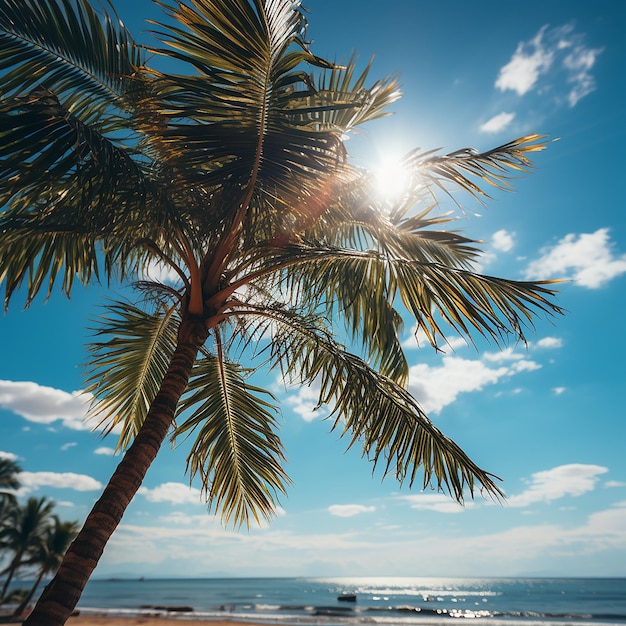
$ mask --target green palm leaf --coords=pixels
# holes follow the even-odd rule
[[[435,427],[408,392],[394,381],[371,368],[360,358],[348,352],[325,331],[325,319],[315,315],[303,316],[291,309],[248,306],[246,311],[239,311],[240,315],[248,314],[249,335],[271,336],[269,361],[272,367],[280,370],[289,382],[307,385],[315,383],[320,386],[319,405],[327,404],[334,415],[333,429],[337,428],[350,437],[349,447],[357,443],[376,468],[379,463],[385,464],[385,473],[392,471],[399,482],[407,480],[412,486],[420,469],[423,473],[423,488],[432,487],[449,492],[458,502],[463,502],[466,488],[473,497],[478,484],[492,496],[499,497],[503,495],[494,481],[493,475],[481,469],[452,441]]]
[[[115,14],[111,5],[107,2],[111,14],[103,13],[102,20],[87,0],[3,0],[0,10],[0,90],[4,96],[13,92],[25,93],[42,86],[56,93],[72,111],[86,119],[102,115],[110,105],[120,106],[119,96],[131,88],[133,72],[143,63],[141,52],[124,26]]]
[[[336,66],[320,74],[314,98],[321,99],[328,104],[320,113],[319,119],[315,122],[322,128],[332,129],[344,133],[358,126],[389,114],[388,107],[401,97],[397,79],[392,76],[375,82],[372,86],[366,88],[366,82],[372,66],[373,59],[368,63],[360,74],[355,78],[357,67],[357,61],[356,57],[351,57],[345,66]],[[352,102],[352,106],[340,106],[346,102]]]
[[[301,38],[304,22],[297,2],[286,0],[270,3],[260,3],[253,9],[247,0],[200,0],[191,7],[184,5],[168,6],[168,12],[181,26],[161,25],[163,30],[156,33],[174,49],[159,52],[187,62],[201,72],[198,76],[181,77],[157,75],[166,114],[176,119],[187,119],[190,123],[171,123],[166,131],[155,136],[154,140],[164,152],[175,158],[185,145],[185,164],[201,167],[206,174],[203,180],[220,182],[218,175],[210,176],[210,171],[219,167],[222,179],[231,177],[245,185],[255,169],[278,182],[281,170],[283,178],[287,170],[273,154],[277,150],[284,158],[290,153],[295,169],[317,163],[309,155],[314,148],[322,159],[327,139],[306,131],[301,125],[290,124],[285,112],[299,99],[303,99],[310,93],[308,88],[293,92],[293,85],[302,80],[302,72],[293,73],[293,68],[305,62],[317,65],[324,63],[307,51]],[[294,42],[302,46],[298,52],[291,49]],[[300,155],[307,160],[299,163]]]
[[[449,194],[446,183],[453,183],[480,201],[489,196],[480,184],[484,183],[500,190],[511,190],[511,171],[521,173],[529,172],[533,166],[527,154],[545,149],[544,135],[532,134],[517,139],[485,152],[480,152],[474,149],[465,148],[445,155],[436,155],[433,150],[426,152],[416,149],[404,157],[403,165],[413,177],[412,185],[434,185]]]
[[[90,411],[90,419],[98,419],[108,433],[118,426],[122,427],[117,449],[125,449],[131,443],[144,421],[148,410],[158,391],[166,372],[176,345],[179,320],[175,308],[158,305],[154,313],[150,314],[126,302],[111,302],[100,317],[95,332],[97,337],[106,337],[104,341],[94,341],[88,347],[90,357],[87,364],[86,391],[94,395]]]
[[[96,241],[109,237],[106,243],[105,267],[110,274],[119,252],[120,219],[124,214],[126,232],[136,233],[147,195],[145,174],[133,159],[135,153],[124,146],[132,125],[127,112],[136,96],[138,82],[133,75],[141,58],[125,27],[105,13],[102,22],[86,0],[45,0],[41,2],[8,0],[0,8],[0,205],[0,281],[5,281],[5,302],[26,281],[28,303],[48,280],[48,294],[58,275],[63,275],[63,288],[68,294],[76,278],[85,283],[99,274]],[[116,231],[119,237],[113,246],[111,234]]]
[[[285,486],[289,481],[282,467],[283,455],[281,443],[275,431],[276,427],[274,399],[269,392],[246,382],[245,377],[250,373],[240,366],[226,361],[219,351],[218,356],[206,355],[195,364],[187,395],[183,399],[179,408],[180,423],[175,430],[174,437],[195,436],[187,461],[187,467],[192,478],[198,473],[210,504],[221,511],[226,522],[232,519],[236,524],[249,523],[251,515],[259,522],[259,513],[268,519],[275,513],[276,493],[285,493]]]
[[[478,274],[462,268],[404,258],[394,258],[374,250],[357,251],[302,243],[282,249],[272,260],[277,271],[289,270],[289,282],[305,293],[320,294],[332,308],[337,300],[344,305],[337,308],[342,314],[355,315],[370,333],[373,329],[367,326],[367,313],[375,318],[381,313],[368,312],[368,301],[380,306],[385,301],[392,305],[398,297],[428,336],[432,344],[436,345],[438,336],[446,336],[437,319],[437,313],[455,330],[471,340],[471,331],[475,330],[497,342],[512,333],[525,342],[525,328],[532,323],[533,310],[549,314],[563,312],[551,299],[555,292],[547,286],[555,281],[542,281],[534,282],[509,280]],[[269,276],[269,267],[263,271]]]

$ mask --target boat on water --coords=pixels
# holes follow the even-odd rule
[[[356,602],[357,597],[356,594],[347,593],[343,593],[337,597],[338,602],[339,601],[348,602]]]

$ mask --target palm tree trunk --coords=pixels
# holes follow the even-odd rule
[[[86,520],[80,532],[68,550],[56,575],[44,590],[33,611],[24,623],[30,626],[62,626],[70,616],[79,600],[85,585],[96,566],[109,539],[119,524],[126,509],[141,485],[147,471],[157,454],[173,421],[179,400],[187,385],[199,347],[204,343],[207,333],[204,321],[191,319],[182,321],[179,333],[177,346],[159,391],[147,414],[145,421]]]
[[[26,608],[30,602],[35,592],[42,580],[46,571],[46,568],[41,568],[38,576],[34,584],[26,596],[15,610],[13,614],[14,618],[20,616]]]
[[[0,593],[0,600],[4,599],[8,590],[10,584],[16,571],[20,564],[23,552],[19,547],[16,553],[8,568],[7,567],[8,574],[3,586],[2,590]]]

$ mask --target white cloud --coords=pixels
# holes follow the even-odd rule
[[[510,374],[539,370],[542,366],[533,361],[527,359],[523,359],[517,361],[511,365]]]
[[[545,25],[532,40],[526,43],[519,43],[515,53],[509,62],[501,68],[495,86],[501,91],[512,90],[521,96],[533,89],[540,76],[548,71],[554,59],[554,53],[550,50],[545,48],[543,40],[547,27]]]
[[[445,347],[440,348],[443,353],[448,353],[451,351],[455,351],[461,348],[464,348],[468,346],[467,340],[459,336],[447,337],[447,342]]]
[[[0,451],[0,459],[4,459],[12,461],[16,461],[18,460],[18,456],[13,453],[2,451]]]
[[[574,234],[569,234],[559,241],[556,246],[543,250],[540,258],[529,265],[525,273],[528,279],[572,278],[578,286],[590,288],[598,288],[620,275],[626,273],[626,254],[616,255],[613,250],[613,245],[610,241],[609,228],[602,228],[592,233]]]
[[[206,563],[211,562],[212,570],[235,576],[289,576],[295,573],[317,576],[327,575],[331,566],[336,575],[351,576],[356,570],[364,576],[380,576],[382,571],[391,575],[412,576],[417,561],[429,563],[429,576],[486,576],[498,572],[499,576],[518,576],[527,572],[549,571],[553,575],[567,574],[581,576],[623,575],[623,552],[626,548],[626,501],[614,507],[591,514],[580,525],[573,525],[569,519],[561,525],[542,523],[515,527],[497,532],[476,533],[448,518],[447,523],[418,525],[415,518],[405,524],[377,525],[367,517],[361,532],[352,524],[349,532],[339,533],[282,528],[279,523],[262,531],[236,532],[222,526],[217,518],[206,515],[187,516],[177,513],[150,526],[147,519],[140,525],[121,524],[109,543],[99,566],[100,575],[113,576],[120,571],[128,571],[140,576],[155,570],[155,565],[175,576],[206,576]],[[617,569],[606,569],[609,553],[617,563]]]
[[[332,505],[328,507],[328,511],[331,515],[339,517],[352,517],[364,513],[368,513],[376,511],[376,506],[367,506],[356,504],[344,504],[342,505]]]
[[[575,106],[581,99],[595,90],[595,80],[591,72],[602,49],[591,49],[586,46],[584,34],[574,32],[573,26],[566,25],[549,29],[547,26],[542,27],[535,37],[527,42],[521,42],[509,62],[501,68],[494,86],[501,91],[515,91],[520,97],[534,90],[554,91],[554,87],[565,77],[565,83],[561,85],[563,90],[567,90],[566,100],[571,108]]]
[[[516,115],[513,113],[502,112],[488,120],[480,126],[480,131],[488,133],[497,133],[507,128]]]
[[[432,367],[425,364],[419,364],[411,367],[409,372],[410,376],[409,389],[426,413],[438,413],[446,406],[455,401],[459,394],[465,392],[480,391],[487,385],[494,384],[503,378],[517,374],[523,371],[529,371],[540,368],[539,364],[522,358],[507,348],[499,358],[496,353],[485,354],[486,360],[501,361],[508,361],[512,363],[493,368],[480,360],[472,360],[449,356],[444,357],[441,366]]]
[[[100,490],[103,486],[101,482],[88,475],[68,472],[67,473],[45,472],[21,472],[18,477],[21,485],[20,494],[31,492],[43,486],[64,489],[72,489],[78,491],[87,491]]]
[[[441,494],[416,494],[414,495],[398,496],[398,499],[407,502],[412,509],[421,510],[427,510],[436,512],[449,514],[454,513],[461,513],[467,508],[474,506],[474,502],[467,502],[463,506],[448,496]]]
[[[100,447],[95,450],[94,449],[94,454],[101,455],[113,456],[115,453],[115,449],[110,447]]]
[[[544,337],[536,342],[535,346],[542,348],[551,349],[556,348],[560,348],[564,345],[562,339],[554,337]]]
[[[79,390],[71,393],[50,387],[39,385],[33,382],[0,380],[0,407],[11,411],[23,417],[29,421],[41,424],[51,424],[60,420],[64,426],[74,430],[88,430],[89,428],[84,421],[90,397]]]
[[[405,350],[420,349],[431,345],[425,332],[421,327],[418,329],[417,324],[414,324],[410,331],[410,335],[402,341],[402,346]],[[440,352],[446,354],[468,346],[468,342],[462,337],[457,335],[447,336],[446,341],[440,340],[441,345],[438,346]]]
[[[502,229],[495,232],[492,236],[492,240],[491,244],[494,249],[504,252],[509,252],[514,246],[514,239],[515,233],[511,233],[504,229]]]
[[[61,448],[62,451],[66,451],[72,448],[77,446],[79,444],[76,442],[69,442],[67,443],[62,445]]]
[[[297,387],[292,385],[288,387],[289,393],[285,400],[286,404],[290,406],[292,411],[301,417],[305,422],[310,422],[316,419],[320,419],[328,415],[328,410],[323,407],[316,409],[318,402],[320,389],[318,384],[315,382],[310,385]]]
[[[523,355],[518,353],[514,352],[514,348],[508,346],[508,348],[495,352],[485,352],[483,355],[483,359],[490,362],[495,362],[518,361],[523,359]]]
[[[538,502],[550,502],[566,496],[579,496],[594,489],[601,475],[609,471],[603,466],[580,464],[567,464],[533,474],[528,488],[520,494],[511,496],[507,499],[508,505],[512,507],[525,507]]]
[[[151,489],[143,486],[139,488],[138,493],[142,495],[150,502],[168,502],[172,504],[203,504],[202,495],[200,490],[183,483],[173,482],[168,482]]]
[[[561,395],[567,391],[567,388],[562,386],[557,386],[559,387],[554,387],[552,390],[555,395]]]
[[[607,488],[615,488],[626,487],[626,482],[620,481],[611,480],[604,483],[604,487]],[[626,502],[622,505],[626,506]]]
[[[181,283],[181,278],[179,275],[171,266],[156,262],[152,262],[146,272],[146,277],[151,280],[167,284],[174,285]]]
[[[581,99],[595,90],[595,80],[591,73],[597,57],[602,51],[602,49],[588,49],[582,46],[576,46],[573,51],[564,58],[564,65],[567,69],[569,74],[568,81],[572,86],[571,90],[568,96],[568,101],[571,107],[574,107]]]
[[[419,329],[415,323],[411,329],[410,334],[402,343],[402,347],[405,349],[420,349],[426,345],[430,345],[427,338],[426,334],[421,327]]]

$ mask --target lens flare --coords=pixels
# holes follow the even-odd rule
[[[410,181],[409,173],[400,158],[390,157],[385,157],[374,170],[374,192],[378,200],[389,204],[393,204],[397,202],[407,193]]]

